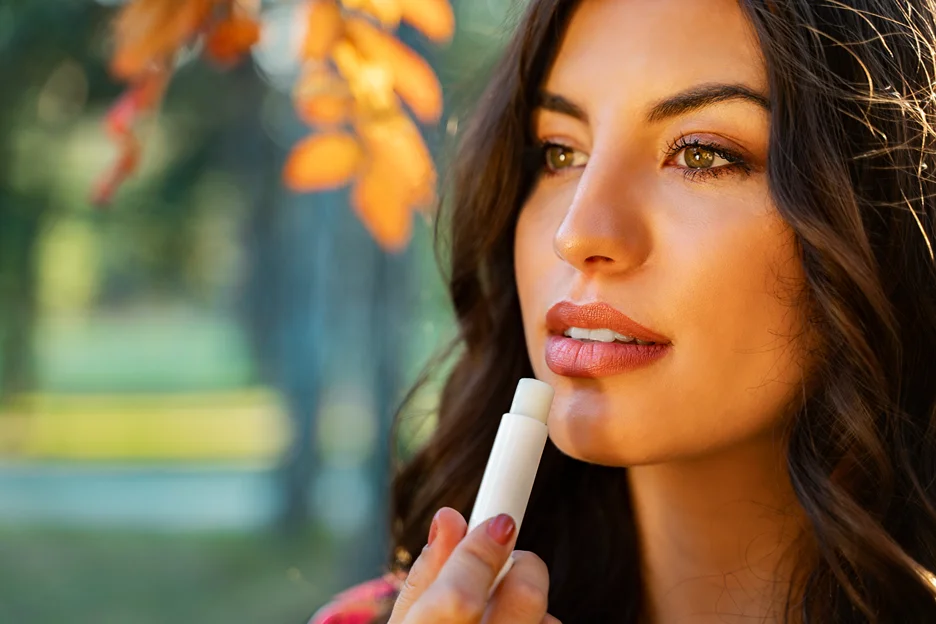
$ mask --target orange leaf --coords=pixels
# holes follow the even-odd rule
[[[353,103],[349,95],[322,93],[296,101],[296,111],[300,119],[305,123],[309,125],[331,126],[341,124],[348,120],[349,110]]]
[[[114,23],[115,52],[111,64],[111,70],[118,78],[129,80],[151,70],[155,66],[167,67],[180,47],[195,36],[205,25],[217,0],[188,0],[181,2],[174,0],[132,0],[121,11]]]
[[[454,35],[455,23],[454,12],[448,0],[401,0],[402,19],[431,40],[438,42],[448,41]]]
[[[400,113],[393,116],[359,123],[357,127],[360,136],[371,163],[379,169],[392,169],[404,199],[408,206],[415,208],[431,205],[435,199],[436,172],[433,161],[418,129],[408,117]]]
[[[287,186],[298,192],[308,192],[338,188],[348,183],[354,175],[358,173],[362,158],[361,149],[355,137],[345,133],[328,133],[314,135],[300,142],[294,147],[287,160],[284,170],[284,180]]]
[[[395,169],[386,163],[374,162],[361,176],[352,190],[351,199],[352,206],[365,226],[379,244],[389,251],[398,252],[405,248],[411,236],[412,226],[412,214],[405,197],[405,193]]]
[[[293,94],[296,112],[303,121],[311,125],[336,125],[348,120],[350,110],[354,103],[347,84],[329,68],[323,64],[313,66],[304,72],[297,82]]]
[[[375,61],[386,63],[392,73],[394,89],[412,110],[419,119],[425,122],[436,122],[441,116],[443,103],[441,86],[430,65],[414,51],[391,35],[376,27],[363,18],[349,18],[346,22],[347,34],[364,56]]]
[[[232,16],[227,19],[219,22],[212,28],[206,39],[206,53],[217,62],[224,64],[234,64],[260,39],[260,26],[253,18],[242,16]]]
[[[359,81],[362,68],[365,62],[356,46],[346,39],[340,39],[334,46],[331,52],[331,56],[334,63],[341,75],[349,82],[353,83]]]
[[[325,60],[334,45],[342,35],[343,25],[343,18],[340,8],[334,0],[312,0],[308,6],[307,29],[302,55],[306,60]]]

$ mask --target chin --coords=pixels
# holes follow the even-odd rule
[[[554,445],[565,455],[585,462],[608,466],[629,466],[656,462],[666,459],[654,438],[661,432],[655,427],[648,429],[646,422],[654,420],[649,414],[642,414],[639,410],[627,411],[616,409],[596,388],[568,393],[558,387],[549,418],[549,436]]]
[[[679,435],[687,423],[680,420],[690,416],[673,408],[673,393],[679,391],[666,381],[675,377],[659,363],[620,375],[592,378],[566,376],[550,369],[544,360],[534,361],[534,374],[554,388],[555,394],[549,418],[550,439],[562,453],[579,460],[609,466],[627,466],[659,462],[673,458],[679,444]]]

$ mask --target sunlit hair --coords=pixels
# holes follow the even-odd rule
[[[790,609],[799,620],[813,624],[873,622],[936,622],[936,596],[924,570],[936,570],[936,272],[933,259],[936,92],[936,9],[931,1],[750,0],[741,2],[760,39],[769,77],[771,117],[768,175],[773,201],[796,235],[807,286],[801,302],[819,343],[801,407],[787,430],[789,475],[813,530],[796,555],[799,571],[790,590]],[[531,112],[576,2],[569,0],[532,0],[462,138],[438,238],[447,259],[449,290],[459,329],[454,366],[441,395],[437,427],[430,441],[396,475],[392,500],[393,551],[420,552],[433,514],[442,505],[469,513],[500,418],[520,377],[531,376],[514,276],[513,242],[518,213],[535,181],[537,171],[523,165],[532,144]],[[548,443],[517,548],[535,551],[551,569],[550,612],[565,622],[636,622],[642,606],[638,545],[624,469],[590,465],[564,456]]]

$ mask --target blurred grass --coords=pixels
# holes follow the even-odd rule
[[[241,534],[153,534],[104,530],[87,531],[6,527],[0,527],[0,622],[14,624],[183,624],[304,624],[315,609],[337,591],[341,579],[333,578],[341,545],[313,532],[301,539],[288,539],[271,533]]]

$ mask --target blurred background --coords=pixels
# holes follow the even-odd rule
[[[289,0],[268,2],[264,37],[247,62],[224,73],[194,58],[178,69],[157,120],[145,137],[143,166],[105,210],[87,201],[95,180],[116,155],[100,122],[123,88],[108,77],[108,24],[119,2],[109,0],[0,0],[0,623],[302,623],[337,590],[380,574],[387,552],[388,432],[397,405],[425,363],[453,335],[453,324],[431,245],[431,227],[419,219],[413,241],[403,254],[386,254],[373,242],[348,206],[346,191],[298,196],[284,189],[280,176],[287,150],[309,131],[294,116],[289,91],[297,70],[289,44]],[[403,27],[399,36],[430,59],[444,85],[448,109],[439,127],[424,129],[444,179],[446,157],[462,111],[483,83],[485,68],[499,49],[520,0],[455,0],[457,33],[450,46],[436,48]],[[415,399],[413,412],[429,415],[404,421],[404,448],[415,448],[430,431],[438,378]]]

